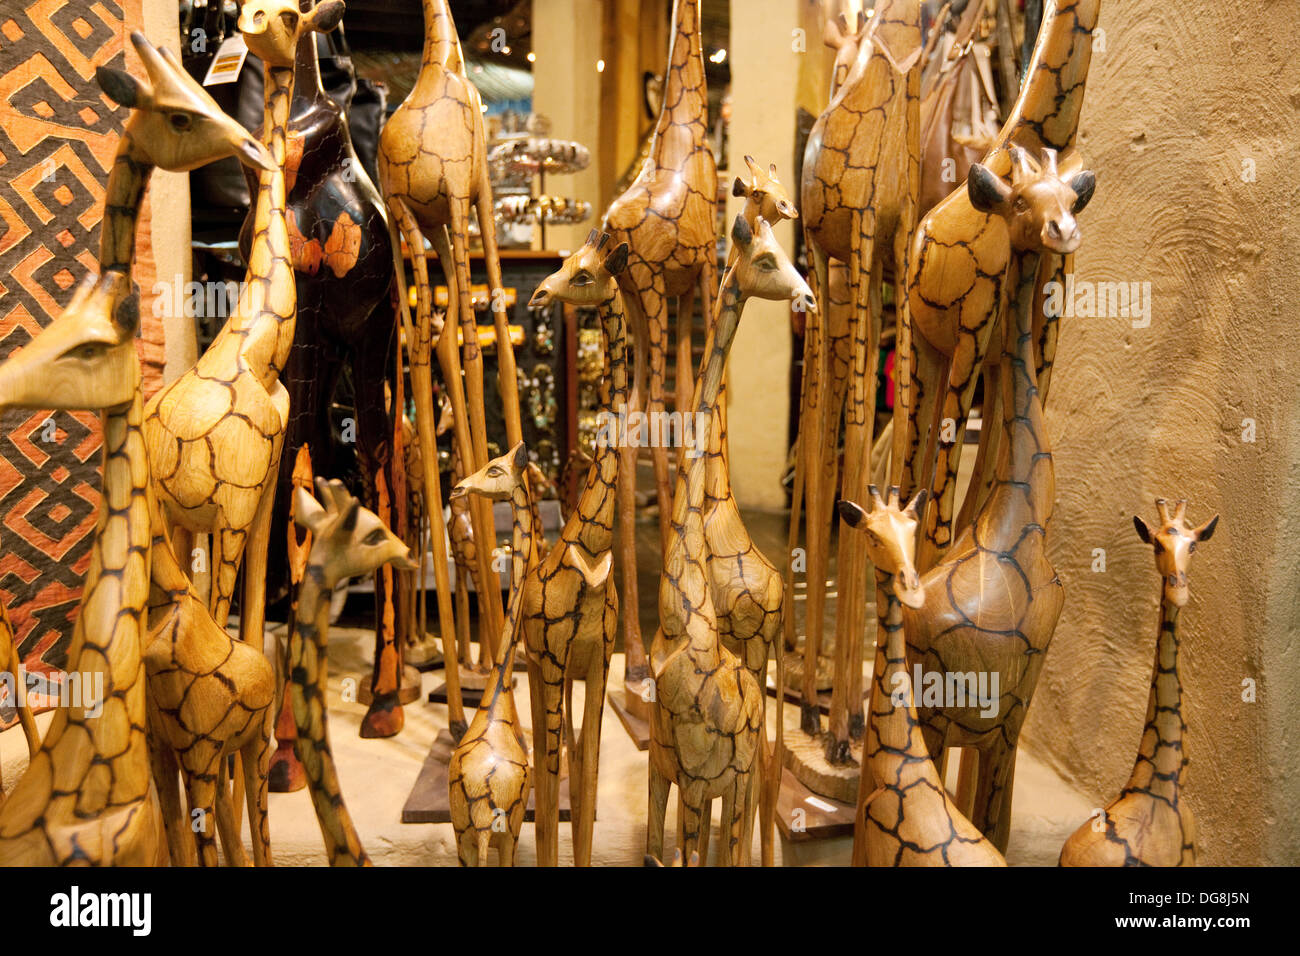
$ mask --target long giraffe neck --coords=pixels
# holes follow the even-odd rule
[[[463,54],[460,45],[456,27],[446,0],[423,0],[424,38],[422,65],[433,64],[454,72],[464,72]]]
[[[316,31],[304,31],[297,44],[295,52],[294,77],[294,95],[299,102],[313,102],[325,99],[326,95],[322,83],[317,52]],[[302,0],[302,6],[307,6],[313,0]]]
[[[1177,632],[1178,607],[1163,599],[1153,667],[1146,722],[1138,756],[1128,788],[1146,792],[1173,802],[1176,798],[1182,772],[1188,762],[1184,746],[1185,724],[1181,711],[1181,684],[1178,673],[1178,656],[1179,642]]]
[[[707,663],[716,663],[720,650],[703,561],[704,538],[702,516],[707,468],[706,455],[683,455],[679,464],[670,529],[660,590],[661,625],[668,638],[690,637],[692,655]],[[712,324],[705,342],[705,359],[694,392],[692,421],[700,427],[713,427],[707,412],[717,403],[727,357],[738,325],[744,299],[735,272],[733,268],[725,275],[719,301],[717,321]],[[702,614],[707,618],[702,624],[692,619]]]
[[[732,496],[727,455],[726,417],[726,378],[719,385],[717,397],[711,407],[712,416],[709,421],[705,488],[706,496],[713,501],[722,501]],[[738,326],[739,314],[743,301],[737,284],[734,295],[728,295],[726,287],[722,291],[717,312],[713,320],[715,326],[724,321]],[[757,231],[758,210],[755,205],[752,222],[746,215],[752,230]],[[746,213],[750,211],[747,202]],[[735,263],[733,258],[728,265]],[[737,251],[733,246],[732,253]]]
[[[864,32],[866,36],[880,42],[887,48],[896,61],[903,60],[919,47],[922,41],[921,32],[921,0],[884,0],[876,3],[873,15]]]
[[[700,26],[700,0],[674,0],[674,31],[664,89],[663,105],[656,125],[651,155],[661,168],[680,168],[706,139],[708,110],[707,89]]]
[[[1072,146],[1076,136],[1093,46],[1093,31],[1097,22],[1101,0],[1047,0],[1039,35],[1019,96],[1003,129],[1010,134],[1003,138],[1003,145],[1010,140],[1035,153],[1044,146],[1060,151]]]
[[[534,544],[533,537],[531,499],[527,481],[522,478],[512,490],[510,502],[512,511],[512,562],[511,589],[496,659],[488,681],[490,698],[486,705],[487,713],[493,714],[503,701],[508,700],[513,711],[513,696],[511,685],[515,652],[517,648],[522,615],[523,587],[525,577],[531,564]]]
[[[124,128],[107,182],[104,215],[101,225],[99,262],[101,271],[114,270],[130,276],[134,259],[136,240],[136,229],[142,200],[154,167],[144,155],[137,142],[135,130],[137,114],[133,112]]]
[[[296,289],[286,217],[285,165],[287,156],[286,139],[294,88],[294,67],[267,67],[264,97],[264,127],[275,170],[260,170],[254,222],[254,231],[245,285],[236,310],[220,336],[242,336],[239,352],[248,367],[268,390],[272,388],[288,360],[296,325]]]
[[[1052,514],[1055,491],[1053,462],[1037,382],[1031,330],[1031,315],[1038,255],[1017,253],[1009,269],[1009,286],[1015,289],[1011,312],[1015,319],[1014,328],[1007,328],[1000,377],[1003,412],[1003,434],[994,488],[978,519],[980,542],[987,547],[1015,545],[1027,532],[1043,536]]]
[[[878,634],[873,679],[875,683],[865,751],[876,783],[894,780],[903,764],[914,762],[920,757],[928,757],[915,707],[914,688],[908,672],[902,606],[894,590],[894,575],[876,568],[877,599],[884,598],[884,608],[878,611],[878,626],[885,639]],[[897,694],[903,694],[904,704],[894,703]]]
[[[615,506],[615,488],[619,463],[621,423],[617,416],[627,416],[629,385],[626,358],[626,323],[620,294],[616,287],[611,295],[598,306],[609,362],[610,390],[608,400],[608,412],[618,424],[614,430],[614,436],[598,442],[594,459],[589,469],[585,485],[570,520],[576,523],[573,533],[586,551],[594,558],[612,547]],[[571,541],[570,529],[566,526],[564,538]]]

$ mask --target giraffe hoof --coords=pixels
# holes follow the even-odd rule
[[[820,708],[816,705],[801,704],[801,730],[810,736],[816,736],[821,733],[820,716]]]
[[[827,762],[833,765],[844,765],[852,763],[851,748],[849,741],[836,739],[833,734],[828,733],[825,746],[825,755]]]
[[[865,731],[865,721],[863,715],[859,714],[851,716],[849,723],[849,739],[855,741],[861,740]]]
[[[373,700],[360,725],[360,737],[368,739],[390,737],[400,732],[404,725],[404,712],[396,694],[379,696]]]
[[[270,792],[284,793],[297,791],[306,786],[306,777],[304,768],[294,752],[292,746],[279,745],[272,757],[268,773],[268,788]]]
[[[458,744],[468,730],[468,723],[464,721],[459,721],[450,723],[449,732],[454,742]]]

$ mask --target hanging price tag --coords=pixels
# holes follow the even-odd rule
[[[247,48],[242,35],[237,33],[223,41],[215,56],[203,81],[204,87],[234,82],[238,77],[248,53]]]

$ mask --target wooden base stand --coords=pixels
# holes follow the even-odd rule
[[[790,769],[784,768],[777,799],[776,821],[783,837],[793,843],[853,835],[855,806],[815,794],[804,786]]]
[[[612,689],[608,691],[607,698],[612,708],[639,751],[647,751],[650,740],[650,723],[652,702],[643,701],[641,688],[629,686],[625,683],[621,689]]]
[[[785,735],[784,765],[804,787],[815,794],[849,806],[856,806],[862,744],[861,740],[851,741],[851,763],[831,764],[825,758],[825,732],[811,738],[799,727],[798,711],[787,711]]]

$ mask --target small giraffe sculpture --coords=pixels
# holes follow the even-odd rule
[[[501,394],[508,441],[513,445],[522,439],[515,365],[504,308],[498,308],[502,286],[480,97],[466,75],[464,58],[447,0],[423,0],[424,42],[420,72],[413,90],[385,123],[379,140],[378,171],[394,227],[404,238],[413,261],[417,298],[417,322],[406,331],[418,433],[425,462],[425,497],[432,515],[442,500],[437,484],[434,408],[430,360],[435,348],[452,405],[456,440],[466,468],[482,469],[488,461],[484,396],[484,371],[471,295],[469,247],[470,209],[477,211],[492,297]],[[423,240],[429,237],[442,268],[449,293],[446,326],[437,332]],[[487,586],[478,592],[482,646],[491,650],[503,623],[499,589]],[[490,503],[476,498],[470,504],[476,541],[494,541]],[[455,668],[447,670],[450,717],[454,727],[465,723]],[[439,611],[444,644],[454,639],[450,598],[439,580]],[[479,548],[479,581],[495,581],[490,548]],[[435,520],[435,572],[446,558]],[[399,297],[406,320],[404,266],[398,261]],[[463,362],[457,351],[457,328],[463,340]]]
[[[336,765],[330,748],[325,693],[328,675],[327,655],[330,599],[336,584],[388,565],[399,571],[417,570],[407,547],[374,513],[362,507],[341,482],[316,478],[317,497],[300,486],[295,491],[294,520],[312,534],[312,545],[299,595],[297,625],[290,638],[288,664],[290,678],[289,693],[298,734],[294,744],[305,774],[331,866],[370,866],[342,796]]]
[[[28,747],[29,757],[34,757],[40,746],[40,737],[38,728],[27,701],[25,676],[22,670],[22,659],[18,653],[13,629],[5,606],[0,602],[0,676],[7,676],[12,682],[14,699],[12,703],[16,710]],[[0,793],[0,802],[4,799]]]
[[[1059,859],[1062,866],[1192,866],[1196,864],[1196,830],[1193,815],[1182,793],[1182,779],[1188,765],[1178,663],[1178,618],[1189,597],[1188,571],[1199,542],[1209,540],[1217,527],[1218,514],[1197,528],[1186,523],[1186,500],[1155,500],[1160,522],[1155,528],[1135,514],[1134,521],[1139,537],[1153,548],[1156,566],[1161,576],[1160,617],[1145,725],[1132,774],[1120,795],[1103,809],[1100,818],[1087,821],[1066,840]]]
[[[489,846],[496,842],[500,866],[512,866],[531,786],[527,752],[513,694],[513,664],[520,632],[523,583],[532,559],[532,529],[527,472],[528,458],[526,446],[520,441],[509,452],[454,486],[452,498],[474,493],[492,500],[510,500],[513,520],[511,589],[506,619],[484,699],[452,755],[448,767],[449,801],[459,860],[462,866],[486,866]]]
[[[188,564],[191,534],[211,534],[213,584],[210,605],[215,621],[225,627],[242,558],[246,557],[240,621],[241,638],[261,645],[265,606],[265,567],[276,478],[289,409],[289,395],[279,381],[295,336],[296,293],[285,208],[286,133],[294,85],[294,59],[298,38],[307,32],[332,30],[343,17],[342,0],[322,0],[311,12],[300,15],[297,0],[245,0],[238,23],[249,49],[265,62],[264,129],[274,166],[260,173],[246,281],[231,318],[195,366],[157,393],[146,406],[145,434],[156,492],[183,558]]]
[[[989,358],[997,365],[1002,331],[1013,323],[1005,319],[1017,282],[1007,274],[1013,245],[1002,217],[974,208],[969,190],[957,189],[921,220],[908,257],[905,300],[907,320],[900,324],[895,377],[908,387],[900,388],[893,475],[905,489],[926,481],[932,491],[917,562],[922,573],[940,559],[952,542],[957,473],[976,383]],[[1066,178],[1078,186],[1079,210],[1086,204],[1091,185],[1073,180],[1077,159],[1072,153],[1085,91],[1100,0],[1051,0],[1044,4],[1043,24],[1018,97],[983,165],[1001,178],[1012,168],[1012,145],[1038,155],[1045,148],[1065,154],[1059,162]],[[1039,257],[1038,303],[1034,310],[1037,376],[1044,401],[1054,360],[1058,317],[1044,316],[1042,291],[1050,280],[1061,281],[1073,265],[1064,233],[1041,241],[1051,254]],[[987,433],[997,433],[996,417],[986,412]],[[985,394],[998,395],[999,389],[986,383]],[[985,461],[990,468],[997,458],[986,452]],[[977,463],[977,476],[986,472],[985,463]],[[971,507],[985,496],[980,492]]]
[[[862,532],[866,551],[876,570],[877,593],[886,599],[878,609],[878,636],[855,831],[854,864],[876,866],[1005,866],[1001,853],[960,813],[948,794],[923,739],[906,658],[903,608],[922,609],[927,593],[914,567],[919,506],[926,498],[924,489],[903,509],[898,487],[890,488],[888,500],[882,499],[876,486],[870,486],[872,509],[867,510],[845,499],[838,510],[848,526]]]
[[[754,806],[752,782],[763,727],[764,693],[752,670],[721,643],[707,566],[708,551],[702,519],[709,453],[684,456],[679,464],[669,545],[665,552],[659,599],[661,624],[651,647],[651,666],[657,692],[651,727],[647,853],[662,860],[664,821],[671,783],[678,786],[683,854],[700,850],[713,798],[723,798],[723,861],[739,866],[748,854],[743,842]],[[802,289],[796,305],[814,311],[816,304],[763,218],[753,232],[742,215],[737,217],[731,235],[740,251],[724,277],[718,311],[706,341],[705,363],[696,382],[692,421],[700,424],[717,402],[725,363],[747,297],[785,299],[790,287]]]
[[[99,67],[95,78],[111,99],[130,109],[108,182],[99,258],[100,274],[83,282],[60,317],[0,366],[0,406],[103,410],[103,498],[68,658],[70,671],[86,679],[103,674],[102,700],[58,710],[26,772],[0,811],[0,865],[157,865],[166,861],[162,812],[149,766],[145,657],[154,499],[144,438],[140,366],[134,343],[139,317],[131,276],[140,203],[153,167],[183,172],[230,155],[269,170],[274,164],[268,151],[216,105],[170,51],[154,49],[139,31],[129,37],[145,68],[145,79]]]
[[[673,34],[661,108],[646,161],[630,187],[607,210],[602,227],[615,243],[627,242],[630,262],[618,278],[632,331],[634,369],[629,409],[652,415],[664,411],[668,344],[668,297],[677,296],[678,354],[676,372],[679,395],[685,395],[683,383],[690,380],[690,332],[697,289],[706,315],[711,317],[717,280],[716,206],[718,189],[716,161],[707,141],[708,100],[700,22],[701,0],[673,0]],[[636,446],[626,446],[619,472],[618,528],[623,597],[630,609],[638,607],[635,531]],[[623,638],[626,657],[625,680],[628,702],[640,701],[648,669],[638,614],[623,614]],[[668,544],[671,487],[667,448],[652,449],[662,543]]]
[[[896,286],[901,291],[908,242],[915,225],[919,186],[919,126],[921,34],[921,0],[886,0],[880,2],[860,39],[857,59],[811,132],[805,152],[801,193],[805,233],[812,256],[822,315],[828,312],[828,259],[846,263],[851,307],[850,335],[852,363],[844,409],[844,495],[863,498],[870,475],[869,453],[873,443],[876,374],[883,317],[880,290],[886,267],[891,266]],[[826,749],[830,762],[848,763],[851,737],[860,737],[863,725],[861,665],[865,627],[867,568],[861,550],[850,546],[849,534],[839,538],[835,676]],[[821,521],[834,488],[824,483],[829,468],[819,467],[806,474],[809,602],[807,612],[802,722],[806,732],[817,733],[821,716],[816,703],[816,652],[821,634],[829,527]],[[835,442],[840,411],[828,405],[829,337],[820,335],[810,386],[821,389],[821,395],[808,401],[807,434]],[[805,452],[812,461],[824,459],[806,438]]]
[[[604,425],[586,481],[550,555],[530,572],[524,583],[523,622],[532,698],[538,864],[555,867],[558,860],[558,801],[563,728],[568,746],[572,835],[575,866],[590,866],[603,704],[610,662],[615,643],[619,606],[616,585],[610,577],[621,438],[618,416],[627,413],[626,321],[616,279],[628,262],[628,247],[624,242],[607,251],[611,237],[592,229],[584,245],[538,286],[529,307],[545,308],[557,300],[598,311],[605,338],[610,382]],[[580,735],[574,733],[571,700],[574,680],[585,681],[584,714]]]
[[[1036,255],[1031,253],[1011,264],[1017,281],[1013,324],[1007,331],[1001,366],[1003,448],[991,493],[969,527],[965,528],[943,560],[924,575],[923,586],[932,599],[921,609],[903,609],[913,664],[929,672],[989,674],[988,700],[966,698],[938,706],[922,705],[918,711],[932,759],[941,767],[948,746],[972,747],[980,753],[971,821],[1003,852],[1007,844],[1018,737],[1064,600],[1063,587],[1049,559],[1045,540],[1055,497],[1053,460],[1037,387],[1031,312],[1035,299]],[[984,205],[982,190],[1008,189],[1005,183],[977,164],[968,183],[977,205]]]

